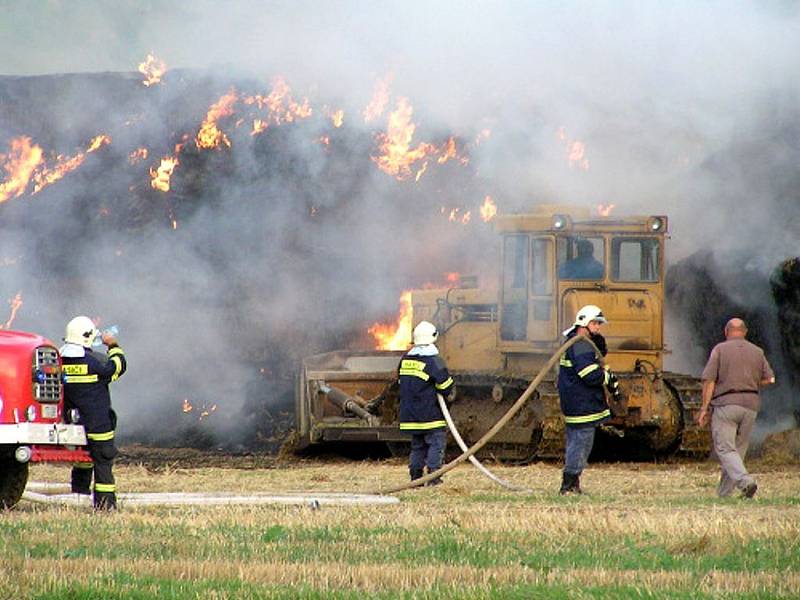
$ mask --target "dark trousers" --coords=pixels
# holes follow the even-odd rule
[[[595,426],[581,427],[573,427],[568,425],[565,427],[566,433],[565,462],[563,472],[570,475],[580,475],[586,466],[593,446],[596,428]]]
[[[421,472],[426,465],[429,473],[439,469],[442,465],[448,432],[444,429],[437,429],[425,432],[412,433],[411,448],[409,459],[409,469],[413,472]]]
[[[96,509],[116,508],[116,487],[112,470],[114,457],[118,454],[113,439],[100,441],[89,439],[87,448],[94,464],[82,463],[77,463],[73,466],[71,480],[72,492],[87,495],[91,492],[92,475],[94,475],[94,488],[93,503]]]

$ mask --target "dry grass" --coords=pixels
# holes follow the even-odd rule
[[[590,596],[616,590],[623,598],[630,589],[656,595],[668,592],[683,597],[749,594],[791,597],[800,587],[800,465],[751,464],[760,486],[756,500],[715,499],[716,467],[712,463],[592,465],[582,479],[589,496],[562,498],[555,493],[561,472],[556,464],[539,464],[526,467],[493,467],[501,477],[537,490],[531,495],[512,494],[494,485],[467,464],[448,474],[445,485],[400,493],[400,505],[308,508],[304,506],[230,507],[128,507],[116,515],[98,516],[76,507],[61,508],[24,503],[15,511],[1,516],[7,531],[0,544],[5,566],[0,577],[0,597],[59,597],[57,592],[85,585],[84,599],[109,586],[123,597],[134,589],[152,589],[152,596],[170,591],[176,597],[272,597],[266,591],[303,589],[309,598],[342,592],[435,597],[502,597],[516,589],[522,596],[580,587]],[[141,465],[120,466],[115,470],[121,491],[226,491],[231,492],[336,491],[360,492],[404,481],[407,470],[401,461],[367,463],[296,461],[265,470],[191,469],[172,464],[155,472]],[[70,475],[65,468],[35,466],[32,479],[63,482]]]

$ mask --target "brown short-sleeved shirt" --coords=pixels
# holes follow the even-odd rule
[[[703,380],[715,382],[714,394],[711,402],[711,406],[738,405],[757,411],[760,406],[759,385],[761,381],[775,376],[761,348],[742,338],[733,338],[717,344],[712,350],[702,375]]]

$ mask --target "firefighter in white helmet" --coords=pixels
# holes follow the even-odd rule
[[[94,474],[94,488],[93,503],[96,510],[116,510],[116,487],[112,471],[113,460],[117,453],[114,438],[116,423],[116,415],[111,407],[108,385],[122,375],[127,367],[125,355],[114,336],[108,332],[99,333],[93,321],[85,316],[77,316],[66,325],[65,343],[60,350],[65,374],[65,414],[70,415],[77,409],[77,422],[83,424],[87,433],[89,452],[94,463],[74,463],[71,483],[73,492],[87,495],[91,492],[92,474]],[[107,348],[107,355],[91,349],[98,334]]]
[[[439,469],[442,465],[447,435],[445,418],[438,404],[437,394],[441,394],[450,401],[454,400],[455,388],[454,382],[435,344],[439,333],[434,325],[427,321],[420,321],[413,331],[413,347],[402,357],[399,367],[400,397],[400,430],[411,433],[411,449],[409,459],[409,472],[412,480],[422,478],[426,466],[429,474]],[[427,484],[431,485],[441,484],[441,479],[437,478]]]
[[[618,402],[620,395],[618,380],[608,368],[603,366],[602,359],[589,342],[578,341],[568,349],[561,358],[558,379],[558,387],[561,407],[565,420],[565,459],[560,494],[582,493],[579,478],[588,461],[593,445],[596,428],[611,417],[611,412],[605,398],[605,387]],[[569,339],[580,335],[592,340],[604,356],[606,350],[605,340],[600,333],[601,326],[607,322],[601,309],[594,305],[586,305],[579,310],[572,326],[563,333]]]

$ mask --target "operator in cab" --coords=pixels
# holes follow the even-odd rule
[[[93,473],[94,481],[93,503],[95,510],[111,511],[116,509],[116,486],[112,471],[113,461],[117,454],[114,438],[117,418],[111,406],[109,384],[125,373],[127,367],[126,358],[115,337],[109,331],[100,334],[92,320],[85,316],[77,316],[68,322],[64,339],[65,343],[60,350],[66,379],[64,387],[65,414],[72,415],[77,408],[77,422],[85,426],[88,442],[88,449],[93,463],[75,463],[72,472],[71,483],[72,493],[90,495]],[[107,355],[91,349],[98,334],[107,348]]]
[[[400,430],[411,433],[411,447],[409,459],[409,472],[412,481],[423,477],[425,466],[430,474],[441,468],[443,460],[447,436],[446,422],[436,395],[440,394],[450,402],[455,399],[455,384],[435,344],[438,334],[436,326],[427,321],[422,321],[413,329],[413,346],[401,359],[399,367],[400,401]],[[436,478],[425,484],[430,486],[440,484],[442,479]]]
[[[581,280],[602,279],[604,274],[604,268],[603,264],[594,258],[594,245],[589,239],[581,239],[576,243],[577,255],[573,258],[561,264],[559,268],[559,277],[562,279],[576,279]]]

